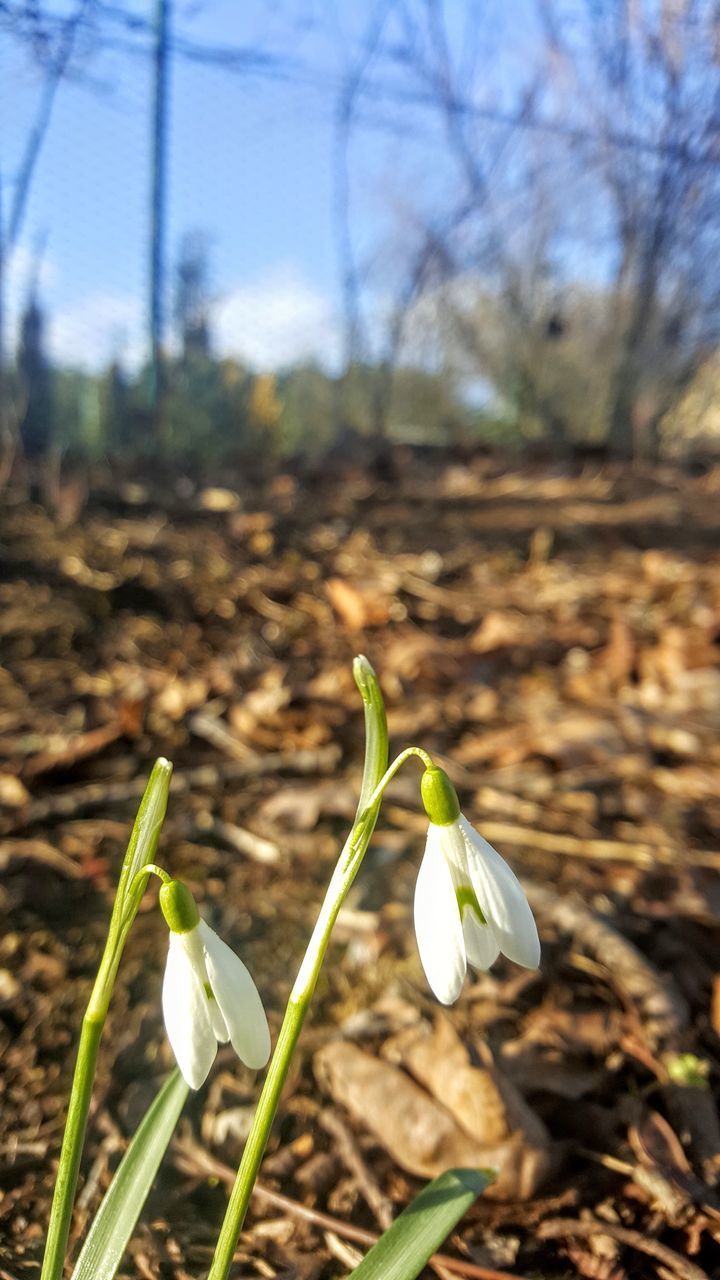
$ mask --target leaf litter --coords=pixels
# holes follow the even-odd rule
[[[511,462],[486,455],[425,458],[400,449],[369,464],[223,482],[166,474],[124,482],[99,473],[73,520],[11,489],[0,510],[3,574],[0,583],[0,906],[6,926],[0,941],[0,1273],[17,1279],[37,1273],[75,1041],[134,807],[155,755],[169,755],[176,767],[163,855],[203,901],[206,917],[249,961],[276,1027],[357,792],[363,722],[350,672],[353,654],[365,650],[381,676],[394,746],[417,740],[448,768],[471,819],[517,868],[533,899],[545,950],[539,976],[503,963],[470,979],[456,1007],[440,1013],[425,986],[412,934],[412,895],[424,837],[415,778],[406,771],[390,789],[377,834],[342,918],[284,1098],[237,1261],[240,1275],[324,1280],[348,1271],[347,1247],[367,1244],[443,1163],[496,1163],[501,1175],[445,1246],[454,1274],[697,1278],[717,1274],[720,1255],[719,1002],[720,982],[720,566],[717,561],[719,468],[691,474]],[[183,1277],[204,1275],[256,1093],[256,1081],[223,1050],[207,1091],[191,1100],[121,1274]],[[158,1009],[165,931],[149,899],[128,948],[104,1040],[73,1239],[76,1246],[140,1117],[171,1063]]]

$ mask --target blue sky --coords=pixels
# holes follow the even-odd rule
[[[200,230],[208,235],[213,289],[218,299],[213,319],[217,350],[239,356],[259,368],[274,368],[308,356],[336,365],[341,351],[340,290],[333,207],[332,139],[336,91],[376,5],[340,0],[174,0],[174,33],[181,39],[203,44],[260,48],[292,60],[296,68],[286,79],[240,74],[174,56],[171,81],[171,136],[167,241],[169,260],[174,261],[183,232]],[[93,84],[62,83],[33,186],[21,243],[14,260],[10,294],[15,320],[41,245],[40,292],[48,314],[51,350],[58,361],[97,369],[116,355],[134,364],[144,355],[149,221],[151,75],[149,58],[105,50],[81,64]],[[436,124],[411,113],[412,129],[365,129],[355,135],[352,154],[353,235],[361,261],[372,269],[375,306],[390,295],[418,202],[441,201],[449,176],[443,137]],[[481,53],[478,93],[509,101],[523,77],[533,30],[517,21],[526,0],[506,12],[501,3],[482,10],[484,26],[474,24],[475,7],[464,0],[447,0],[448,19],[459,62],[477,45]],[[5,198],[37,105],[40,79],[25,49],[5,38],[0,55],[0,150]],[[124,0],[142,18],[152,14],[154,0]],[[49,0],[52,8],[66,13],[76,0]],[[364,100],[365,112],[378,112],[373,98]]]
[[[183,232],[201,228],[209,237],[213,283],[217,296],[218,345],[265,366],[323,351],[331,360],[337,351],[337,272],[332,220],[331,141],[332,92],[301,83],[237,74],[176,57],[172,65],[168,245],[173,258]],[[26,289],[39,243],[45,243],[39,283],[50,318],[52,350],[60,359],[93,366],[117,353],[135,359],[142,345],[149,221],[149,104],[151,84],[147,59],[105,53],[84,62],[87,73],[100,82],[96,88],[70,83],[61,85],[34,182],[11,287],[14,311]],[[204,44],[262,45],[314,64],[330,87],[338,75],[331,35],[322,37],[293,17],[293,6],[213,0],[192,6],[177,0],[176,32]],[[3,41],[0,111],[5,184],[11,180],[38,100],[39,77],[25,50]],[[152,4],[137,4],[138,13],[151,12]]]

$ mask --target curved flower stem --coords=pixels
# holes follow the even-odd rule
[[[354,663],[354,676],[364,702],[366,729],[365,764],[356,820],[333,872],[322,906],[290,997],[227,1208],[207,1280],[227,1280],[249,1202],[296,1044],[308,1010],[333,927],[343,901],[356,875],[371,838],[377,819],[384,787],[400,766],[397,761],[387,772],[388,740],[384,706],[377,678],[367,659],[359,656]]]
[[[366,803],[365,809],[369,811],[379,802],[388,784],[408,759],[415,757],[421,760],[426,769],[433,767],[433,761],[429,754],[417,746],[410,746],[402,751],[388,768],[371,793]],[[362,821],[364,815],[361,811],[355,823]]]
[[[132,898],[142,883],[143,878],[146,882],[150,875],[154,875],[158,877],[164,885],[171,883],[172,879],[169,873],[155,863],[149,862],[140,868],[133,878],[128,891],[128,897]]]
[[[122,868],[104,951],[82,1025],[51,1209],[41,1275],[41,1280],[61,1280],[78,1174],[91,1098],[99,1046],[117,972],[128,931],[134,919],[142,894],[135,886],[135,878],[147,873],[142,888],[155,864],[147,862],[155,853],[167,804],[172,766],[162,758],[156,762],[139,808]]]

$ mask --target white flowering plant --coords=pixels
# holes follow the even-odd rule
[[[354,661],[354,676],[364,704],[366,735],[364,770],[355,820],[336,864],[290,996],[273,1053],[267,1020],[256,984],[242,961],[202,918],[189,889],[155,862],[173,768],[164,758],[156,762],[138,812],[120,876],[103,957],[83,1021],[47,1235],[41,1280],[61,1280],[100,1040],[124,947],[150,877],[160,878],[159,904],[170,934],[161,1005],[167,1033],[177,1064],[140,1124],[89,1229],[72,1274],[72,1280],[113,1280],[190,1090],[203,1088],[220,1043],[230,1042],[241,1061],[254,1070],[268,1067],[206,1280],[227,1280],[243,1223],[287,1075],[338,913],[356,876],[373,834],[386,787],[405,762],[417,758],[423,766],[420,793],[430,825],[415,892],[414,915],[419,954],[429,985],[440,1002],[451,1005],[460,994],[468,965],[485,970],[502,954],[523,966],[537,968],[541,956],[537,930],[522,887],[508,865],[463,816],[451,779],[421,747],[409,746],[388,766],[388,736],[381,690],[371,665],[362,655]],[[424,1189],[353,1271],[354,1280],[412,1280],[492,1176],[487,1170],[449,1170]]]

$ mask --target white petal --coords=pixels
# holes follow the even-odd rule
[[[205,951],[205,961],[211,987],[228,1031],[231,1042],[240,1059],[250,1068],[259,1069],[266,1065],[270,1055],[271,1044],[266,1015],[257,989],[246,967],[238,957],[204,921],[198,925]]]
[[[223,1016],[216,999],[213,997],[208,1000],[208,1010],[214,1035],[219,1042],[223,1044],[227,1043],[230,1039],[230,1034]]]
[[[533,969],[540,965],[540,946],[536,924],[522,887],[507,863],[477,831],[461,815],[459,825],[465,840],[469,873],[481,908],[504,955],[521,965]]]
[[[463,932],[468,963],[478,970],[488,970],[500,953],[500,945],[490,924],[482,925],[471,909],[466,909],[463,913]]]
[[[430,987],[439,1001],[446,1005],[452,1004],[460,993],[466,972],[466,960],[463,934],[453,877],[442,850],[442,833],[445,829],[430,823],[426,847],[417,880],[414,903],[415,930],[421,961]]]
[[[165,1024],[169,1040],[182,1075],[191,1088],[198,1089],[204,1082],[216,1055],[217,1045],[209,1014],[202,973],[193,962],[191,937],[197,932],[193,930],[190,934],[170,933],[169,948],[163,984],[162,1003]]]

